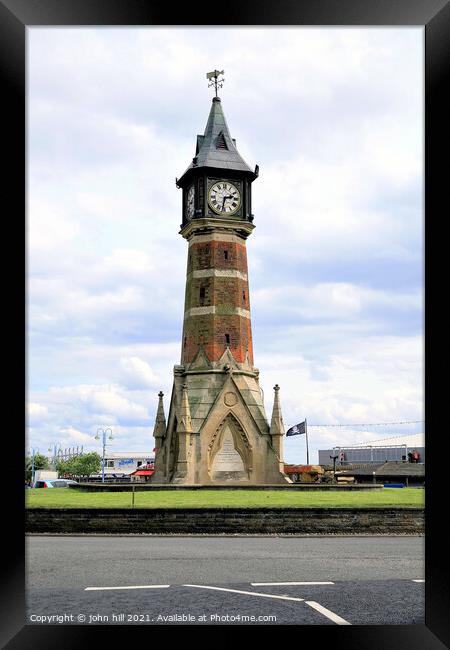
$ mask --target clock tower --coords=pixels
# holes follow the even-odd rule
[[[251,185],[258,176],[258,165],[252,170],[238,152],[235,139],[231,137],[217,90],[222,84],[220,77],[224,72],[215,71],[206,75],[216,89],[204,134],[197,136],[195,155],[190,165],[175,183],[182,191],[182,221],[180,233],[188,243],[188,252],[184,315],[180,365],[174,366],[174,381],[166,425],[162,393],[159,394],[158,410],[153,434],[156,442],[155,472],[152,478],[153,483],[180,483],[201,485],[230,483],[249,484],[269,484],[289,481],[283,472],[283,441],[284,429],[278,395],[279,387],[275,386],[274,406],[271,424],[267,421],[259,379],[259,371],[254,366],[253,356],[246,240],[254,228],[251,206]]]

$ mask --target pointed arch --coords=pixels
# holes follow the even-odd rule
[[[250,480],[253,469],[253,451],[252,446],[244,429],[235,414],[229,411],[216,429],[211,438],[208,448],[208,472],[212,479],[214,463],[218,452],[222,449],[224,438],[228,431],[231,432],[234,448],[242,460],[245,475],[245,479]]]

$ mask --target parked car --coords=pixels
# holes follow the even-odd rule
[[[34,487],[37,488],[66,488],[70,485],[77,485],[77,482],[73,480],[63,479],[54,479],[50,480],[39,480],[35,482]]]

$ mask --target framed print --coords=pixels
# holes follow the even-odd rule
[[[449,639],[440,497],[446,486],[435,410],[441,402],[426,359],[440,353],[439,320],[433,314],[443,259],[434,235],[445,209],[446,164],[440,164],[447,119],[444,98],[449,61],[449,6],[445,0],[357,2],[230,3],[218,22],[204,7],[170,7],[161,2],[113,1],[108,3],[1,0],[0,45],[5,107],[8,215],[18,249],[8,259],[8,276],[26,281],[26,344],[6,345],[15,358],[23,348],[27,407],[25,453],[33,481],[26,507],[26,542],[22,530],[23,501],[17,468],[23,457],[24,439],[17,427],[19,400],[7,437],[15,470],[8,472],[8,516],[21,522],[7,527],[8,559],[2,594],[2,646],[9,648],[80,647],[123,627],[131,634],[138,625],[194,627],[240,625],[312,628],[317,641],[353,647],[441,648]],[[299,557],[295,499],[279,514],[279,495],[305,492],[304,482],[328,484],[326,518],[313,500],[303,514],[302,543],[311,568]],[[384,493],[370,521],[350,501],[358,493]],[[102,495],[88,506],[63,501],[67,494],[91,495],[93,483]],[[420,500],[425,481],[424,419],[427,423],[426,507]],[[241,527],[240,489],[246,489],[246,527]],[[75,464],[91,454],[92,467],[73,475]],[[75,479],[82,487],[55,490],[58,481]],[[345,566],[351,553],[360,560],[361,574],[348,577],[359,562]],[[23,330],[16,322],[10,329],[16,341]],[[405,500],[401,509],[388,511],[397,498]],[[425,540],[424,577],[418,570]],[[379,543],[370,539],[378,525]]]

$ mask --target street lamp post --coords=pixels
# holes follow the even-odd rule
[[[55,470],[56,470],[56,466],[57,460],[58,455],[61,450],[60,444],[58,443],[59,444],[55,444],[51,445],[48,449],[48,452],[52,452],[52,446],[53,448],[52,464],[54,469]]]
[[[35,478],[35,456],[37,451],[39,451],[33,448],[31,450],[32,454],[32,458],[31,477],[31,483],[32,487],[34,486]]]
[[[329,458],[333,460],[333,481],[336,482],[336,461],[339,456],[340,455],[334,455]]]
[[[105,458],[106,440],[106,435],[109,430],[110,433],[109,440],[113,440],[112,429],[110,428],[98,428],[97,433],[95,437],[96,441],[100,439],[99,432],[101,432],[102,436],[102,483],[104,483]]]

